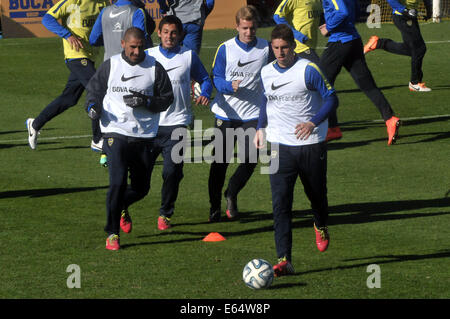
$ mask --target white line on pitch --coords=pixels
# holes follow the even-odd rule
[[[85,138],[89,137],[92,138],[92,135],[76,135],[72,136],[66,136],[48,137],[38,137],[39,141],[53,140],[64,139],[74,139]],[[14,140],[0,140],[0,143],[17,142],[26,142],[29,140],[27,139],[16,139]]]
[[[68,136],[46,137],[39,137],[40,142],[41,141],[56,140],[63,139],[71,139],[90,138],[93,136],[91,135],[75,135],[73,136]],[[434,115],[418,117],[415,117],[399,118],[403,121],[420,120],[429,119],[450,117],[450,114],[445,114],[441,115]],[[27,139],[15,139],[13,140],[0,140],[0,143],[22,142],[26,142],[29,140]],[[201,132],[203,135],[206,130],[206,129],[202,130],[191,130],[191,134],[195,134]],[[381,119],[378,119],[374,120],[369,120],[366,122],[383,122],[385,121]],[[341,124],[345,124],[344,122]],[[352,123],[354,122],[350,122],[348,123]]]

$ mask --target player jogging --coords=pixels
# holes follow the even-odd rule
[[[100,13],[96,20],[89,38],[90,44],[96,46],[104,45],[104,61],[108,59],[112,56],[122,52],[121,41],[126,30],[133,26],[142,30],[145,35],[145,48],[153,47],[153,43],[151,39],[151,35],[155,28],[155,23],[146,11],[143,3],[139,0],[118,0],[113,4],[103,9]],[[102,152],[100,159],[100,165],[107,167],[107,156],[102,150],[103,142],[102,138],[99,143],[91,145],[91,148],[96,151]]]
[[[278,170],[269,175],[272,195],[275,240],[278,263],[273,268],[276,277],[295,273],[291,262],[292,256],[292,214],[293,194],[297,178],[300,177],[305,193],[310,201],[312,209],[317,248],[323,253],[328,247],[330,241],[327,227],[328,207],[326,179],[327,171],[327,144],[325,140],[327,132],[327,118],[330,112],[336,109],[338,105],[338,101],[335,91],[315,63],[297,56],[294,51],[295,45],[293,31],[286,25],[277,25],[271,33],[271,43],[276,61],[264,67],[261,72],[265,98],[262,104],[258,124],[258,130],[255,136],[254,143],[257,148],[262,148],[264,144],[263,132],[262,128],[266,128],[267,140],[273,144],[277,144],[277,152],[272,157],[271,161],[278,161]]]
[[[421,34],[419,24],[417,18],[417,11],[419,4],[419,0],[387,0],[393,10],[393,22],[401,34],[403,42],[399,43],[389,39],[372,36],[364,47],[365,54],[376,49],[383,49],[388,52],[412,57],[411,58],[411,75],[409,85],[409,90],[416,92],[428,92],[432,90],[427,87],[423,81],[422,63],[426,52],[426,45]],[[431,0],[423,0],[427,12],[425,18],[426,20],[432,17],[432,5]]]
[[[65,111],[69,108],[77,104],[88,82],[95,72],[95,53],[94,48],[89,45],[89,35],[93,25],[102,8],[108,6],[108,1],[104,0],[61,0],[52,7],[43,17],[42,22],[45,27],[63,39],[64,57],[66,65],[70,71],[67,83],[61,95],[54,100],[44,108],[36,118],[27,118],[26,123],[28,131],[28,141],[31,149],[35,149],[37,146],[38,133],[47,122]],[[92,120],[92,127],[93,137],[91,145],[99,143],[101,136],[98,120]],[[61,24],[57,21],[60,20]]]
[[[190,87],[191,78],[201,84],[201,95],[197,98],[196,103],[202,105],[208,105],[212,89],[212,85],[209,75],[195,52],[179,44],[183,33],[183,25],[178,17],[171,15],[167,15],[159,22],[158,32],[161,42],[159,46],[146,50],[147,54],[155,58],[166,70],[171,81],[174,94],[174,100],[167,110],[160,114],[159,127],[154,146],[153,156],[157,157],[162,153],[163,161],[163,169],[162,173],[163,183],[161,190],[161,205],[158,220],[158,230],[165,230],[171,227],[170,221],[174,211],[174,205],[178,195],[179,186],[183,176],[183,161],[175,161],[172,157],[172,149],[181,141],[172,137],[173,132],[187,129],[192,120],[192,114],[190,94],[191,86]],[[184,155],[181,150],[181,154],[176,154],[181,157]]]
[[[348,71],[358,86],[372,102],[377,108],[386,124],[388,136],[388,145],[394,144],[397,138],[400,121],[398,117],[394,116],[394,112],[389,103],[381,91],[377,86],[366,63],[363,51],[363,46],[361,38],[355,27],[355,23],[359,10],[359,2],[352,0],[322,0],[326,24],[322,25],[319,29],[324,36],[329,36],[327,46],[320,59],[320,67],[332,85],[343,66]],[[338,124],[336,111],[331,111],[329,118],[329,130],[331,130],[327,137],[328,140],[341,138],[342,134]]]
[[[146,55],[144,51],[145,35],[141,29],[133,27],[125,32],[124,38],[121,43],[124,50],[121,54],[115,55],[102,63],[88,84],[86,108],[91,119],[100,117],[101,128],[105,141],[103,148],[108,157],[109,185],[106,203],[107,220],[105,230],[108,235],[106,242],[106,250],[120,250],[119,232],[121,227],[125,233],[131,232],[131,223],[124,223],[123,214],[128,215],[128,207],[132,204],[146,196],[150,188],[150,181],[154,163],[154,159],[152,155],[154,139],[158,130],[159,113],[166,110],[173,101],[173,94],[170,80],[164,68],[152,57]],[[128,185],[128,175],[131,181]]]

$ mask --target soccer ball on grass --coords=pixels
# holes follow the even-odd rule
[[[245,283],[249,288],[256,289],[268,288],[272,283],[274,277],[274,273],[273,268],[271,264],[265,260],[261,259],[253,259],[247,263],[243,270],[243,279]]]

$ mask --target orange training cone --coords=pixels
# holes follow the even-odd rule
[[[216,232],[212,232],[206,236],[203,240],[203,241],[208,242],[212,242],[223,241],[227,239],[220,234]]]

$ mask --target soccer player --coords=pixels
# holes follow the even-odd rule
[[[323,12],[321,0],[282,0],[274,14],[273,19],[278,24],[286,24],[291,27],[294,34],[296,45],[295,52],[300,56],[318,64],[320,59],[315,51],[319,29],[318,29]]]
[[[293,31],[286,25],[277,25],[271,33],[271,45],[277,61],[262,68],[261,75],[265,98],[262,104],[254,143],[257,148],[261,148],[265,145],[263,128],[266,128],[267,139],[278,151],[271,161],[278,161],[278,171],[270,173],[276,250],[279,262],[273,267],[276,277],[295,273],[291,262],[292,254],[292,215],[293,193],[298,176],[304,187],[304,191],[311,203],[317,247],[322,252],[328,248],[330,238],[327,229],[328,207],[326,178],[327,172],[327,144],[325,140],[327,132],[327,116],[338,107],[338,101],[335,91],[316,64],[295,54],[295,44]]]
[[[211,164],[208,185],[209,190],[210,210],[209,222],[220,222],[221,214],[221,206],[222,190],[225,180],[227,168],[235,146],[235,136],[229,136],[228,132],[236,132],[237,128],[251,133],[246,136],[243,145],[239,145],[239,149],[244,159],[230,179],[225,194],[227,205],[226,213],[229,219],[235,219],[238,213],[237,204],[237,195],[246,184],[253,172],[258,160],[250,161],[251,155],[256,153],[256,149],[252,150],[253,146],[252,141],[259,114],[259,108],[262,97],[262,88],[260,84],[260,72],[262,67],[271,61],[269,43],[265,40],[256,37],[257,23],[257,11],[252,5],[240,8],[236,15],[236,28],[238,32],[237,36],[221,44],[218,49],[213,64],[213,82],[218,92],[211,104],[211,109],[216,118],[214,127],[221,131],[222,143],[222,149],[214,148],[215,158],[220,156],[219,160],[215,159]]]
[[[411,75],[409,85],[409,90],[417,92],[428,92],[432,90],[427,87],[423,81],[422,63],[426,52],[426,46],[420,31],[419,25],[417,19],[417,11],[419,4],[419,0],[387,0],[393,10],[393,22],[401,34],[403,42],[401,43],[395,42],[391,39],[381,38],[377,36],[372,36],[364,47],[365,54],[376,49],[383,49],[388,52],[396,54],[410,56],[411,58]],[[426,10],[426,20],[432,17],[432,5],[431,0],[423,0]]]
[[[202,40],[203,29],[206,18],[213,9],[214,5],[214,0],[185,0],[181,1],[171,0],[158,0],[160,8],[160,12],[163,16],[168,15],[175,15],[182,21],[183,25],[184,36],[181,42],[183,46],[188,48],[199,54]]]
[[[183,32],[183,26],[181,20],[173,15],[167,15],[161,19],[158,28],[158,35],[161,41],[159,46],[146,50],[147,54],[155,58],[166,70],[171,81],[174,94],[174,100],[167,110],[160,114],[159,129],[155,141],[153,156],[158,157],[162,152],[163,160],[163,183],[161,191],[162,200],[158,220],[158,230],[165,230],[171,227],[170,220],[174,212],[174,205],[178,195],[179,185],[183,177],[183,161],[175,161],[172,157],[172,151],[175,145],[179,143],[180,139],[171,136],[176,131],[186,130],[193,117],[190,96],[190,83],[191,79],[201,84],[201,95],[195,100],[198,105],[208,105],[212,90],[212,84],[208,74],[199,57],[194,51],[180,45]],[[179,156],[183,156],[182,152]]]
[[[108,157],[108,166],[110,183],[106,203],[107,220],[105,230],[108,235],[106,242],[106,250],[120,250],[119,232],[121,227],[125,233],[131,232],[132,223],[122,216],[129,216],[127,207],[146,196],[150,188],[150,181],[154,163],[154,159],[152,155],[154,140],[158,130],[159,114],[167,109],[173,101],[173,95],[171,83],[166,71],[154,58],[146,55],[144,50],[145,34],[140,28],[132,27],[127,30],[121,43],[124,50],[121,54],[115,55],[102,63],[90,81],[87,87],[87,95],[86,108],[91,118],[100,118],[101,128],[105,141],[103,148]],[[131,179],[128,185],[128,173]]]
[[[146,11],[143,3],[139,0],[118,0],[118,1],[102,10],[96,20],[89,38],[90,44],[96,46],[104,45],[104,61],[112,56],[121,52],[121,40],[126,30],[132,26],[137,27],[144,31],[146,42],[146,48],[153,47],[151,36],[156,26],[153,20]]]
[[[52,7],[43,17],[42,22],[46,28],[59,36],[63,39],[64,57],[66,65],[70,71],[70,74],[66,85],[61,95],[45,107],[36,118],[27,118],[26,123],[28,134],[28,141],[31,149],[35,149],[37,146],[38,133],[46,123],[72,106],[76,105],[82,94],[86,85],[95,72],[95,53],[93,48],[89,44],[89,35],[96,18],[102,9],[108,5],[108,0],[61,0]],[[93,138],[91,144],[91,148],[95,148],[101,139],[101,134],[98,120],[93,120],[92,124]],[[61,20],[61,25],[57,20]]]
[[[144,31],[145,37],[145,48],[153,47],[153,43],[151,37],[156,25],[145,9],[145,5],[139,0],[118,0],[118,1],[102,10],[96,20],[89,38],[90,45],[99,46],[104,45],[104,60],[108,59],[112,56],[122,52],[121,40],[126,30],[133,26],[139,28]],[[95,150],[102,152],[100,159],[100,164],[105,167],[107,166],[107,155],[102,151],[103,139],[95,146]]]
[[[343,66],[348,71],[358,86],[366,95],[378,109],[387,127],[388,139],[388,145],[394,144],[397,138],[400,121],[398,117],[394,116],[394,112],[389,103],[381,91],[377,86],[367,65],[363,51],[363,46],[361,38],[355,27],[356,18],[359,13],[359,2],[351,0],[324,0],[322,1],[326,23],[320,26],[320,30],[323,36],[329,36],[329,38],[326,49],[323,53],[320,60],[320,66],[325,75],[333,86],[337,76]],[[337,139],[342,137],[342,133],[338,125],[337,115],[335,111],[329,115],[329,131],[327,135],[327,140]]]

